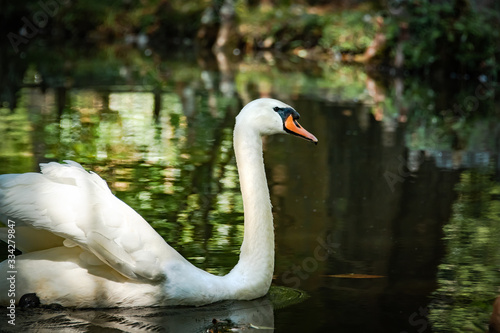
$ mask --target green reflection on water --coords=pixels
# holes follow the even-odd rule
[[[194,102],[195,116],[186,116],[180,97],[168,91],[161,94],[161,105],[165,105],[157,119],[153,113],[155,100],[153,94],[148,92],[108,92],[74,89],[67,96],[68,101],[63,113],[58,116],[55,104],[56,92],[50,90],[44,94],[35,89],[24,89],[19,107],[12,113],[6,109],[1,109],[0,131],[4,142],[0,145],[1,173],[38,171],[38,163],[71,159],[79,162],[88,170],[94,171],[106,180],[111,190],[140,214],[175,248],[195,264],[213,273],[220,274],[227,273],[237,261],[243,232],[243,209],[239,191],[238,177],[232,150],[232,129],[236,104],[232,107],[220,108],[217,113],[211,113],[206,100],[209,96],[202,96]],[[230,105],[222,98],[217,101],[222,105]]]
[[[500,251],[498,244],[500,237],[500,185],[492,180],[492,173],[484,170],[471,170],[462,172],[460,183],[456,187],[458,197],[453,206],[453,215],[449,222],[444,228],[447,253],[439,267],[438,278],[439,287],[434,294],[429,317],[435,330],[454,331],[485,331],[493,301],[498,294],[498,287],[500,283],[499,265]]]
[[[371,99],[366,89],[367,73],[359,66],[341,66],[336,63],[332,64],[321,62],[317,64],[317,68],[308,68],[298,71],[297,69],[302,67],[295,64],[293,68],[282,68],[275,66],[270,66],[248,59],[236,76],[236,84],[239,92],[244,92],[243,96],[252,93],[248,91],[253,87],[261,93],[274,94],[280,96],[307,96],[334,101],[344,101],[369,102]],[[287,66],[282,63],[279,66]],[[276,61],[272,58],[271,62]]]
[[[4,170],[15,170],[19,173],[30,171],[32,171],[32,147],[29,135],[27,135],[30,129],[30,123],[26,113],[24,108],[20,107],[19,110],[21,112],[12,113],[7,109],[0,109],[0,116],[2,120],[0,123],[0,130],[2,141],[0,148],[1,152],[0,157],[0,168]],[[0,172],[0,174],[5,172]]]

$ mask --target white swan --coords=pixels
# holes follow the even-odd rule
[[[4,277],[0,281],[0,303],[7,304],[14,298],[17,302],[24,293],[36,293],[43,304],[55,303],[73,307],[155,306],[164,305],[202,305],[226,299],[250,300],[265,295],[270,287],[274,266],[274,236],[271,207],[262,154],[262,136],[279,133],[290,133],[317,143],[317,139],[298,124],[299,114],[291,107],[275,99],[258,99],[246,105],[237,116],[234,131],[234,146],[244,205],[244,236],[238,264],[226,276],[214,276],[192,265],[176,251],[135,211],[112,194],[105,181],[93,172],[87,172],[76,162],[41,164],[41,173],[9,174],[0,176],[0,212],[2,219],[9,227],[2,230],[2,239],[7,242],[10,228],[16,245],[23,253],[10,262],[6,259],[0,265],[1,276],[15,276],[14,286]],[[15,296],[8,292],[15,286]]]

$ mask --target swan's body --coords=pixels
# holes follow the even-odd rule
[[[262,135],[289,132],[317,143],[316,138],[297,124],[298,113],[286,104],[272,99],[260,99],[247,104],[237,117],[234,132],[234,146],[239,174],[245,214],[244,238],[238,263],[226,276],[214,276],[192,265],[164,241],[162,237],[135,211],[112,194],[105,181],[95,174],[86,172],[79,164],[69,161],[65,164],[51,163],[41,165],[41,173],[0,175],[0,218],[10,227],[2,229],[0,237],[7,242],[8,229],[15,229],[15,245],[24,253],[15,258],[15,262],[4,261],[0,265],[0,271],[7,276],[15,269],[15,296],[9,293],[10,285],[4,277],[0,282],[0,303],[6,304],[14,297],[18,301],[23,294],[35,292],[43,304],[57,303],[64,306],[93,307],[180,305],[202,305],[226,299],[249,300],[265,295],[270,287],[274,266],[274,236],[271,208],[262,155]]]

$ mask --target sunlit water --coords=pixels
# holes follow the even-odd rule
[[[498,144],[499,123],[490,115],[497,112],[493,100],[481,99],[479,111],[488,110],[474,118],[469,113],[448,128],[428,110],[453,108],[440,98],[442,92],[396,81],[388,88],[381,87],[358,67],[326,66],[305,74],[301,71],[281,72],[275,65],[249,61],[230,71],[221,73],[197,67],[194,63],[168,62],[170,75],[158,84],[121,78],[117,84],[77,84],[72,88],[21,88],[15,110],[0,109],[0,174],[38,171],[38,163],[71,159],[100,174],[117,196],[138,211],[174,248],[199,267],[216,274],[226,274],[237,261],[243,234],[243,210],[232,147],[233,119],[246,101],[262,96],[274,96],[294,106],[301,114],[301,124],[320,139],[317,146],[288,135],[266,138],[264,154],[275,219],[276,243],[276,267],[273,285],[298,289],[307,294],[277,294],[252,302],[227,302],[197,309],[192,308],[80,311],[53,309],[19,310],[19,322],[33,329],[60,329],[67,324],[68,331],[111,328],[127,331],[202,331],[214,328],[212,318],[228,322],[228,327],[241,330],[255,327],[277,332],[382,332],[485,331],[493,301],[498,293],[500,260],[500,196]],[[24,81],[37,83],[39,72],[28,71]],[[135,69],[116,66],[119,76]],[[11,329],[3,319],[0,327]],[[462,125],[463,131],[453,132]]]

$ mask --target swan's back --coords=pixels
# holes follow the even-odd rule
[[[41,165],[41,173],[11,174],[0,176],[0,215],[5,223],[9,219],[14,221],[17,234],[16,242],[21,251],[28,252],[63,245],[69,247],[79,246],[88,251],[87,257],[89,261],[101,260],[128,278],[135,279],[157,280],[165,278],[160,264],[174,260],[184,260],[175,250],[168,245],[144,219],[131,208],[113,195],[104,180],[94,173],[85,171],[77,162],[66,161],[67,164],[51,163]],[[0,237],[6,238],[6,229]]]

